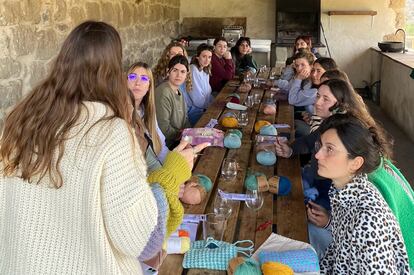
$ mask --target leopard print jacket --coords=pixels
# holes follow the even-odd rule
[[[321,274],[410,274],[407,254],[400,228],[393,214],[380,194],[368,180],[366,174],[362,174],[354,177],[350,183],[348,183],[344,189],[338,190],[332,185],[329,194],[331,201],[332,210],[331,223],[333,239],[320,263],[321,270]]]

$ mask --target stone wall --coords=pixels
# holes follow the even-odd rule
[[[101,20],[111,24],[119,30],[122,39],[124,52],[124,66],[138,60],[144,61],[154,66],[162,51],[172,38],[178,36],[180,0],[85,0],[9,0],[0,2],[0,129],[2,128],[3,120],[6,110],[25,94],[45,76],[49,66],[65,38],[72,29],[81,22],[89,19],[94,20]]]

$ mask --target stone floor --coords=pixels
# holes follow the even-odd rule
[[[394,163],[401,171],[413,188],[414,188],[414,143],[385,113],[381,108],[370,100],[366,100],[366,103],[372,115],[376,120],[380,122],[394,140]]]

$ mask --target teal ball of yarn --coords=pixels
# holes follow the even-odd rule
[[[277,135],[277,131],[275,127],[272,125],[267,125],[260,128],[260,134],[265,135],[275,135],[273,136]]]
[[[224,146],[227,148],[232,149],[236,149],[241,147],[241,140],[237,134],[230,133],[226,135],[224,139]]]
[[[276,162],[276,156],[274,152],[268,151],[261,151],[257,153],[256,158],[257,162],[262,165],[269,166],[274,165]]]
[[[196,174],[196,175],[199,179],[200,185],[202,185],[204,189],[205,189],[207,193],[211,191],[213,186],[212,182],[210,178],[202,174]]]
[[[282,176],[279,176],[279,186],[278,195],[288,195],[291,190],[291,184],[290,180],[286,177]]]
[[[256,176],[255,174],[251,174],[246,177],[245,182],[244,184],[246,189],[251,190],[257,190],[258,185],[257,182]]]
[[[244,263],[240,264],[236,269],[234,273],[234,275],[260,275],[262,274],[260,264],[252,258],[246,258]]]
[[[242,132],[238,129],[230,129],[226,132],[228,133],[237,134],[235,135],[239,136],[239,137],[241,140],[243,135]]]

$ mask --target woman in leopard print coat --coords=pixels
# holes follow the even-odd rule
[[[408,256],[399,225],[384,199],[372,184],[368,181],[367,176],[380,162],[382,144],[375,129],[366,127],[363,122],[349,114],[333,115],[325,121],[320,128],[321,134],[321,141],[318,147],[316,157],[318,161],[318,175],[332,179],[332,186],[329,193],[332,210],[331,222],[333,241],[329,246],[320,264],[322,274],[409,274]]]

